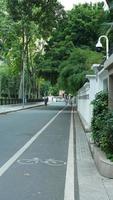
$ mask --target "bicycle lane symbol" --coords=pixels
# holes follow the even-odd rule
[[[56,160],[51,158],[44,160],[41,159],[37,157],[29,159],[21,159],[17,160],[17,163],[23,165],[30,165],[37,164],[41,163],[46,165],[58,167],[66,165],[66,162],[65,162],[61,160]]]

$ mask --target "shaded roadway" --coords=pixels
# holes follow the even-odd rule
[[[68,145],[70,122],[70,107],[66,107],[64,111],[59,114],[52,124],[50,124],[47,128],[35,141],[29,148],[0,178],[0,195],[2,200],[16,199],[17,200],[55,200],[63,200],[64,198],[65,177],[66,173],[66,167],[67,159]],[[29,110],[25,110],[20,112],[10,113],[6,115],[0,115],[0,139],[0,150],[1,154],[0,159],[0,167],[14,154],[37,132],[60,110],[64,107],[63,102],[62,105],[58,106],[59,104],[47,106],[47,107],[34,108]],[[60,166],[56,165],[60,162],[61,164]],[[27,163],[25,162],[27,159]]]

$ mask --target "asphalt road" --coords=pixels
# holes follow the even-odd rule
[[[67,199],[64,196],[65,191],[67,162],[68,154],[69,138],[71,118],[71,108],[67,106],[67,107],[62,103],[55,103],[44,107],[46,106],[5,114],[7,115],[0,115],[0,199],[4,200],[63,200]]]

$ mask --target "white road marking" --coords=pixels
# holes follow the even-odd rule
[[[0,169],[0,176],[2,176],[11,166],[24,152],[28,149],[31,145],[41,134],[56,118],[63,110],[63,109],[59,111],[46,125],[32,137],[25,145],[12,156]]]
[[[73,126],[73,110],[71,113],[71,117],[70,132],[69,143],[68,154],[67,167],[66,176],[65,187],[64,196],[64,200],[74,200],[74,142],[73,137],[74,139]]]
[[[61,160],[56,160],[52,158],[51,158],[44,160],[41,159],[37,157],[34,158],[22,159],[17,160],[17,163],[23,165],[27,165],[40,164],[38,163],[44,164],[55,167],[59,167],[67,164],[65,163],[67,162],[65,162]]]

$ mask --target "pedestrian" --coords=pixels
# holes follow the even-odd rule
[[[71,107],[73,104],[73,96],[70,96],[69,99],[69,103]]]
[[[45,106],[47,106],[48,101],[48,97],[45,97],[44,100]]]

